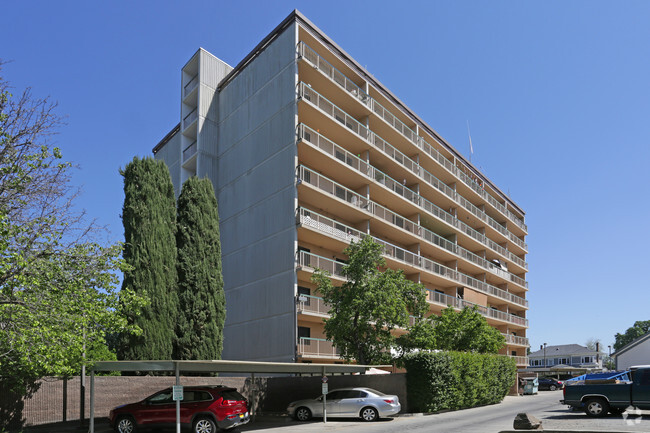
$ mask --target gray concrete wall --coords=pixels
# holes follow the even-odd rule
[[[181,174],[180,164],[181,154],[181,135],[179,131],[153,156],[157,160],[163,160],[167,165],[169,169],[175,191],[177,196],[180,192],[181,182],[180,178]]]
[[[297,110],[295,95],[297,68],[295,60],[296,30],[292,24],[218,93],[218,134],[216,186],[219,207],[224,277],[227,313],[224,335],[223,359],[275,361],[292,361],[295,355],[295,313],[294,296],[296,283],[294,254],[297,237],[294,214],[297,201],[295,182],[295,168],[297,156],[295,137]]]

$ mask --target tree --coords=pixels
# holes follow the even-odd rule
[[[139,335],[126,335],[119,350],[119,358],[124,359],[140,360],[153,359],[172,359],[178,304],[176,258],[176,211],[174,191],[169,171],[164,162],[148,157],[141,159],[136,157],[120,172],[124,178],[124,190],[125,196],[122,215],[125,234],[124,260],[131,268],[124,273],[123,289],[131,288],[148,300],[148,304],[141,312],[133,311],[128,321],[144,331]]]
[[[479,312],[477,306],[469,307],[465,306],[460,312],[455,311],[453,307],[449,307],[443,310],[441,314],[433,319],[434,323],[433,329],[436,343],[436,349],[452,351],[487,353],[497,353],[503,347],[505,340],[504,336],[495,328],[491,327],[483,316]]]
[[[44,375],[68,375],[78,372],[83,361],[84,346],[88,348],[85,359],[90,359],[95,347],[105,347],[105,335],[114,332],[136,332],[137,328],[126,323],[124,312],[141,303],[128,289],[119,295],[114,288],[118,281],[115,273],[124,267],[120,257],[120,245],[104,246],[92,242],[96,227],[91,223],[86,223],[83,212],[76,211],[73,205],[79,191],[70,184],[71,163],[64,161],[59,149],[51,145],[50,140],[63,122],[55,113],[55,104],[46,99],[33,99],[29,88],[16,97],[11,94],[9,83],[0,75],[0,372],[3,389],[20,397],[35,389],[35,380]],[[20,413],[3,407],[0,411],[0,431],[7,426],[6,420],[20,419]]]
[[[591,338],[590,338],[586,341],[585,346],[586,347],[590,350],[595,351],[600,351],[601,347],[601,340],[593,337]]]
[[[614,350],[618,350],[622,348],[634,340],[650,332],[650,320],[645,321],[636,321],[633,326],[627,329],[624,334],[617,333],[615,336]]]
[[[390,269],[379,270],[386,265],[382,255],[383,247],[367,235],[357,243],[353,241],[343,252],[350,258],[341,271],[347,280],[342,286],[334,286],[326,271],[317,270],[313,276],[325,303],[330,306],[330,317],[324,324],[326,336],[339,350],[342,357],[347,360],[355,359],[359,364],[388,362],[391,358],[390,349],[396,345],[396,339],[392,332],[396,328],[406,328],[409,323],[409,315],[422,316],[428,308],[423,287],[405,278],[403,272]]]
[[[176,334],[176,359],[220,359],[223,345],[223,328],[226,314],[222,275],[218,207],[212,184],[209,180],[191,177],[184,184],[178,200],[177,224],[178,228],[176,237],[178,256],[178,265],[179,314]]]

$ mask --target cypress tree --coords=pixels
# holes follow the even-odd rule
[[[124,273],[123,288],[129,287],[141,294],[145,294],[150,303],[141,310],[130,315],[130,320],[142,329],[142,335],[125,337],[119,351],[120,359],[149,360],[170,359],[173,355],[173,345],[178,307],[176,260],[176,212],[174,191],[169,171],[165,163],[149,157],[142,159],[135,157],[120,173],[124,178],[124,189],[125,197],[122,214],[125,235],[124,260],[133,268]]]
[[[177,263],[180,312],[177,325],[176,352],[177,359],[220,359],[223,345],[223,328],[226,314],[222,275],[218,207],[212,184],[209,180],[192,177],[185,182],[178,200],[178,212],[177,217],[178,229],[176,238],[178,257]]]

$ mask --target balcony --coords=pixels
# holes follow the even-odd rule
[[[182,155],[182,160],[184,164],[187,161],[195,155],[197,151],[197,141],[195,141],[192,143],[183,150]]]
[[[298,96],[311,104],[339,123],[344,125],[363,140],[384,151],[388,150],[387,155],[411,172],[415,174],[436,190],[441,192],[480,220],[489,227],[520,248],[522,253],[527,253],[527,244],[505,228],[504,226],[493,219],[444,183],[439,180],[425,169],[388,143],[354,118],[346,113],[303,82],[300,82],[298,92]],[[512,256],[511,260],[527,270],[527,265],[524,261],[490,239],[491,247],[506,256]],[[315,141],[330,141],[308,127],[301,125],[299,132],[305,140],[310,141],[312,135],[319,138]],[[459,223],[470,229],[464,231],[468,233],[476,230],[463,223]],[[306,138],[305,134],[310,137]]]
[[[340,354],[337,348],[334,347],[332,342],[327,340],[318,338],[300,337],[299,340],[297,350],[299,356],[309,358],[340,359]]]
[[[505,341],[507,344],[524,346],[529,347],[529,342],[528,338],[525,337],[515,336],[511,334],[501,334],[505,336]]]
[[[528,320],[516,315],[500,311],[466,301],[462,299],[451,296],[441,293],[429,290],[427,299],[431,303],[444,306],[450,306],[460,310],[466,306],[470,307],[477,306],[480,314],[486,317],[506,322],[528,328]]]
[[[183,91],[183,98],[187,98],[192,92],[192,91],[198,87],[199,80],[198,79],[198,74],[197,74],[184,86]]]
[[[375,241],[384,247],[384,256],[454,281],[483,293],[518,305],[527,308],[528,301],[505,290],[498,288],[428,259],[386,242],[376,237],[372,236]],[[341,242],[348,243],[353,240],[357,241],[367,235],[362,232],[351,227],[341,224],[331,219],[309,210],[302,208],[299,211],[299,221],[302,225],[334,237],[339,238]]]
[[[311,63],[313,67],[321,72],[327,77],[367,105],[375,114],[403,136],[410,142],[422,150],[457,177],[461,179],[463,183],[510,220],[525,233],[527,233],[527,227],[523,220],[518,217],[486,191],[483,186],[466,173],[471,171],[459,160],[460,167],[457,167],[420,136],[411,128],[405,124],[377,101],[369,96],[358,86],[302,41],[298,45],[298,53],[300,57]],[[520,239],[522,248],[527,249]]]
[[[186,129],[194,123],[198,118],[198,111],[195,107],[192,111],[183,118],[183,129]]]
[[[517,367],[518,366],[528,366],[529,361],[527,356],[515,356],[507,355],[511,358],[515,359]]]
[[[370,213],[394,227],[408,231],[418,238],[436,245],[440,244],[445,245],[441,237],[425,228],[358,194],[301,165],[299,169],[299,176],[301,180],[314,186],[318,189],[345,201]],[[457,225],[464,229],[464,224],[459,222],[450,215],[428,201],[424,201],[423,208],[443,221],[453,226]],[[488,262],[452,243],[453,249],[448,250],[459,256],[459,251],[467,251],[464,257],[488,270]],[[526,281],[512,275],[511,281],[520,284]],[[468,232],[478,237],[477,241],[484,240],[484,236],[477,232]],[[405,195],[410,190],[399,185]],[[396,184],[394,180],[388,178],[389,183]],[[473,282],[468,284],[476,286]],[[406,195],[407,199],[412,196]],[[369,165],[369,170],[373,169]]]

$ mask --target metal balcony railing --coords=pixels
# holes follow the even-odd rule
[[[399,132],[412,143],[424,151],[435,160],[457,176],[469,187],[510,220],[527,233],[527,227],[523,220],[518,217],[499,202],[471,177],[465,173],[468,169],[461,161],[457,160],[461,167],[457,167],[420,136],[411,128],[405,124],[377,101],[369,96],[358,86],[302,41],[298,45],[298,55],[308,61],[325,75],[366,104],[373,112]]]
[[[449,279],[481,292],[513,303],[528,308],[528,301],[505,290],[498,288],[428,259],[391,244],[373,236],[373,240],[384,247],[383,255],[391,258]],[[362,238],[365,234],[351,227],[346,226],[312,211],[302,208],[299,211],[300,224],[310,227],[338,238],[343,241],[348,242],[352,240],[357,241]]]
[[[187,161],[190,158],[196,154],[197,148],[197,141],[195,141],[192,143],[183,150],[183,162]]]
[[[462,309],[466,306],[470,307],[477,306],[478,312],[484,316],[519,325],[526,327],[528,327],[528,320],[519,316],[512,314],[499,311],[466,301],[462,299],[458,298],[434,291],[429,290],[427,299],[431,302],[439,305],[450,306],[458,309]]]
[[[528,338],[524,337],[516,336],[509,334],[502,333],[502,335],[504,335],[506,343],[509,344],[521,345],[525,346],[529,346],[529,342]]]
[[[186,97],[197,87],[198,83],[198,74],[196,74],[184,87],[183,97],[185,98]]]
[[[419,206],[438,218],[455,227],[462,227],[466,233],[478,241],[490,246],[506,258],[519,258],[485,236],[467,226],[451,215],[418,194],[363,160],[339,146],[304,124],[300,124],[298,130],[299,139],[311,144],[325,153],[345,163],[365,176],[373,179],[399,195]],[[466,258],[496,274],[500,275],[493,264],[488,262],[483,258],[481,263],[470,257]],[[528,288],[528,284],[524,279],[508,273],[507,279]]]
[[[194,108],[189,114],[184,117],[183,122],[183,128],[185,129],[189,126],[195,121],[196,121],[198,117],[198,113],[197,108]]]
[[[515,356],[507,355],[511,358],[515,359],[517,365],[520,366],[524,365],[528,366],[529,362],[529,361],[528,357],[524,356]]]
[[[305,357],[336,359],[340,358],[340,351],[334,346],[332,342],[327,340],[318,338],[300,337],[298,343],[298,355]]]
[[[366,141],[383,150],[391,149],[389,156],[423,179],[428,183],[445,194],[491,227],[500,232],[505,237],[526,250],[527,245],[501,225],[439,180],[434,176],[388,143],[365,126],[339,108],[306,84],[301,82],[298,89],[298,96],[314,105],[331,117],[347,127]],[[472,236],[481,242],[490,242],[489,246],[505,256],[512,256],[512,260],[527,269],[527,263],[508,251],[497,243],[480,234],[487,241],[480,241],[480,237]],[[466,226],[465,233],[478,232],[460,221],[459,223]]]

